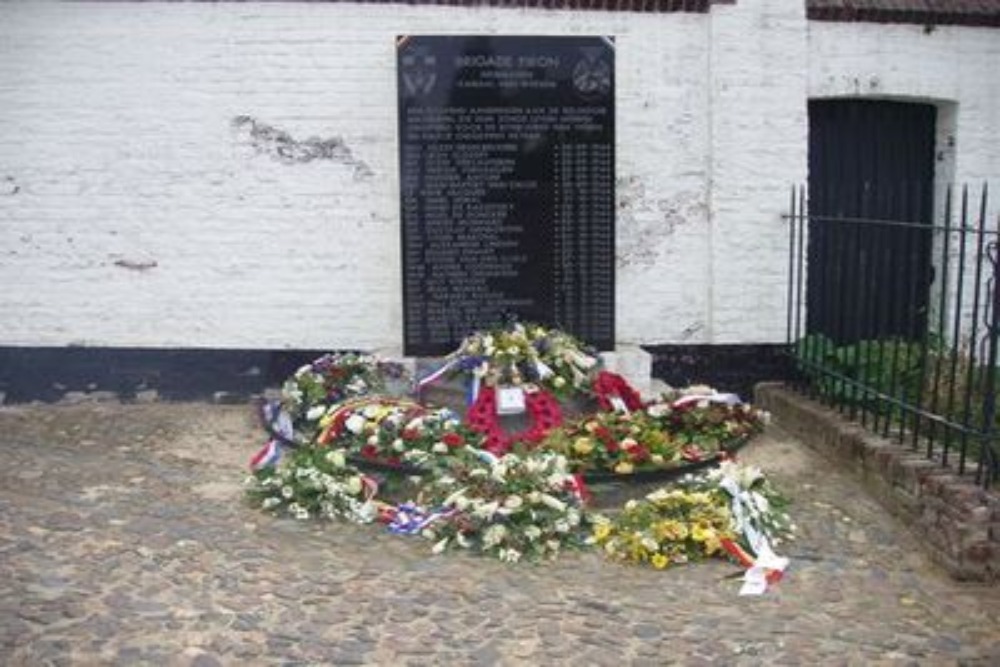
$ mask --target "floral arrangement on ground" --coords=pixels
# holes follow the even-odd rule
[[[681,397],[673,401],[663,398],[635,412],[596,412],[552,432],[540,447],[558,452],[567,457],[573,470],[581,472],[609,471],[622,475],[629,475],[638,471],[661,470],[717,458],[762,430],[766,422],[766,415],[746,405],[732,405],[703,398],[695,401]]]
[[[534,324],[514,323],[505,326],[473,333],[466,337],[456,351],[448,355],[441,371],[446,375],[465,374],[472,383],[492,387],[504,385],[519,386],[531,384],[560,396],[589,391],[593,376],[600,363],[596,352],[568,333]]]
[[[387,392],[386,378],[405,378],[405,371],[400,364],[385,360],[374,355],[352,352],[326,354],[301,367],[282,384],[280,400],[271,407],[267,418],[280,423],[279,429],[293,444],[310,444],[319,433],[319,419],[325,415],[329,409],[348,399]]]
[[[432,539],[435,554],[456,548],[481,553],[509,562],[554,558],[566,548],[598,547],[612,560],[661,567],[721,555],[770,574],[784,568],[770,546],[791,533],[784,502],[759,470],[732,463],[731,449],[765,427],[766,414],[705,386],[671,391],[646,404],[622,377],[601,369],[599,360],[568,335],[533,325],[518,325],[470,336],[431,378],[469,370],[470,404],[465,419],[447,409],[427,406],[410,396],[387,396],[385,374],[400,378],[399,365],[364,354],[326,355],[299,370],[283,385],[281,399],[261,411],[272,437],[252,461],[246,491],[254,506],[298,519],[337,519],[360,523],[384,523],[392,532]],[[642,472],[677,469],[704,462],[721,463],[716,469],[627,504],[620,512],[604,515],[591,512],[585,475],[601,472],[623,480]],[[515,386],[524,392],[526,406],[542,405],[548,412],[524,432],[505,433],[496,419],[498,390]],[[566,423],[554,392],[563,398],[587,392],[602,409]],[[415,385],[415,394],[428,383],[427,377]],[[404,475],[408,485],[395,484]]]

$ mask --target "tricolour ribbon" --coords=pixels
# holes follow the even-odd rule
[[[469,406],[473,405],[478,397],[481,386],[481,379],[478,374],[473,374],[466,383],[466,405]]]
[[[392,533],[406,535],[417,535],[435,521],[450,517],[458,511],[453,508],[441,508],[430,511],[411,502],[407,502],[392,509],[388,509],[382,514],[383,520],[388,521],[388,528]]]
[[[263,448],[256,453],[251,459],[250,464],[250,469],[255,472],[264,468],[274,466],[278,463],[281,457],[282,451],[281,447],[277,440],[273,439],[265,444]]]

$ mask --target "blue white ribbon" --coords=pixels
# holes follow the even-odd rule
[[[499,462],[500,458],[488,451],[471,447],[469,445],[468,450],[486,463],[492,466]]]
[[[435,521],[452,516],[457,511],[453,508],[441,508],[431,511],[410,502],[395,507],[393,518],[388,527],[392,533],[406,535],[418,535],[426,528]]]
[[[294,443],[294,429],[291,416],[283,409],[280,402],[276,401],[272,401],[263,405],[263,415],[273,434],[277,436],[281,439],[289,443]]]
[[[459,361],[459,359],[452,359],[430,374],[417,381],[416,388],[416,392],[419,398],[422,391],[428,386],[438,381],[448,373]]]

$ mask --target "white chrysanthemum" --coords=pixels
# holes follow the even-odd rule
[[[553,473],[546,478],[545,482],[549,489],[562,490],[566,484],[570,479],[566,474],[560,473]]]
[[[548,494],[542,493],[540,496],[541,503],[550,508],[561,512],[567,509],[566,503]]]
[[[346,459],[344,453],[339,450],[330,450],[325,456],[326,461],[336,468],[343,468],[346,464]]]
[[[525,460],[524,464],[526,472],[533,474],[539,473],[545,470],[547,466],[547,460],[541,456],[531,456]]]
[[[419,466],[425,463],[430,459],[430,455],[428,453],[421,450],[410,450],[403,453],[403,459],[412,464]]]
[[[378,507],[374,501],[366,501],[362,503],[358,503],[354,510],[355,520],[360,523],[371,523],[378,517]]]
[[[496,513],[499,507],[499,503],[496,501],[492,501],[488,503],[483,503],[481,502],[472,509],[472,513],[474,516],[484,518],[488,520],[492,518]]]
[[[358,495],[361,491],[363,487],[363,484],[360,476],[352,476],[345,481],[345,490],[351,495]]]
[[[515,510],[519,508],[523,505],[523,500],[520,496],[516,495],[510,495],[505,499],[504,504],[505,507],[512,510]]]
[[[352,433],[356,434],[360,434],[363,432],[366,421],[361,415],[353,414],[345,421],[344,427]]]
[[[464,500],[467,504],[469,500],[463,496],[467,488],[464,487],[457,490],[451,494],[441,503],[445,506],[452,506],[456,505],[460,500]]]
[[[512,548],[502,549],[499,552],[499,557],[501,561],[512,563],[515,563],[519,561],[521,557],[521,553],[517,550]]]
[[[507,535],[507,530],[505,526],[501,524],[492,524],[483,532],[483,547],[487,549],[491,548],[500,544]]]

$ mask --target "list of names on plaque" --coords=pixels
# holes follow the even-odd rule
[[[603,350],[614,346],[614,170],[613,47],[607,38],[571,37],[407,37],[399,39],[399,123],[404,303],[404,352],[413,355],[441,354],[454,348],[467,333],[513,317],[563,328]]]

